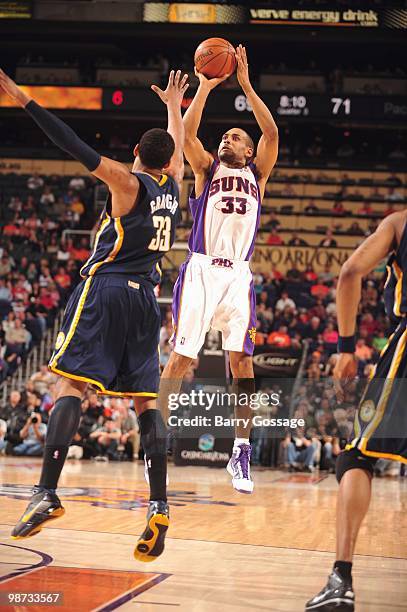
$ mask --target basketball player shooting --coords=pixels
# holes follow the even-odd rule
[[[203,345],[206,332],[210,329],[222,331],[222,348],[228,351],[235,389],[240,393],[252,394],[255,390],[252,358],[256,331],[256,302],[249,262],[253,251],[260,218],[261,204],[268,178],[276,162],[278,151],[278,129],[268,108],[256,93],[250,82],[246,49],[240,44],[235,51],[237,66],[237,77],[262,133],[256,152],[252,138],[241,128],[229,128],[224,134],[218,148],[218,160],[205,150],[197,134],[208,95],[220,83],[228,77],[207,79],[204,75],[196,71],[200,86],[184,117],[185,133],[185,155],[194,173],[195,184],[189,203],[193,218],[193,225],[189,241],[189,255],[180,269],[173,296],[174,349],[162,375],[160,386],[159,407],[168,418],[168,396],[181,386],[182,379]],[[250,468],[251,447],[249,441],[251,424],[236,426],[233,454],[228,466],[234,488],[243,493],[251,493],[253,489]],[[249,406],[235,406],[236,419],[251,421],[251,410]]]
[[[346,448],[337,458],[336,473],[339,484],[336,522],[336,559],[332,572],[324,589],[306,604],[306,611],[327,612],[333,610],[340,612],[354,612],[355,598],[352,581],[352,561],[360,527],[369,507],[371,496],[371,483],[375,464],[378,458],[391,459],[407,463],[407,420],[405,380],[407,372],[407,328],[406,324],[407,306],[407,210],[389,215],[374,233],[356,250],[342,268],[337,289],[337,310],[340,336],[338,346],[339,358],[333,373],[339,400],[343,399],[347,384],[355,379],[357,372],[357,362],[355,356],[355,331],[358,308],[361,297],[362,278],[374,270],[385,257],[391,254],[388,264],[388,277],[385,288],[385,303],[387,315],[399,323],[382,352],[355,416],[354,432]]]
[[[104,394],[132,397],[139,420],[141,439],[147,461],[150,496],[146,528],[136,546],[134,557],[141,561],[152,561],[162,553],[169,520],[166,485],[166,428],[156,402],[159,380],[159,363],[157,349],[161,319],[160,311],[154,292],[154,286],[159,280],[159,261],[174,242],[176,225],[180,222],[179,196],[184,170],[183,153],[184,131],[180,106],[187,86],[187,75],[172,71],[165,92],[153,84],[152,89],[167,106],[168,130],[153,129],[144,133],[134,151],[133,172],[124,164],[100,155],[77,136],[64,122],[31,99],[0,69],[0,87],[23,108],[54,143],[80,162],[95,176],[107,184],[109,193],[92,254],[81,270],[82,280],[69,299],[49,368],[59,376],[56,401],[48,422],[41,476],[26,510],[12,532],[12,537],[19,539],[36,535],[47,522],[64,514],[64,509],[56,493],[58,482],[72,438],[77,430],[81,416],[81,401],[90,383]]]

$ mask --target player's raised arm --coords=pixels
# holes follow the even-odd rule
[[[205,150],[197,135],[206,101],[210,91],[230,75],[226,75],[220,78],[207,79],[204,75],[200,73],[195,69],[195,73],[199,80],[199,86],[191,104],[185,114],[183,119],[185,128],[185,149],[184,147],[185,156],[191,167],[195,175],[206,174],[209,170],[213,162],[213,158],[211,154]]]
[[[102,156],[78,137],[72,129],[55,115],[38,104],[30,97],[9,77],[0,69],[0,87],[26,111],[54,144],[63,150],[84,165],[95,176],[106,183],[112,192],[122,191],[134,198],[138,192],[139,183],[137,178],[132,175],[126,165]]]
[[[338,399],[343,400],[342,383],[346,386],[348,379],[352,379],[356,376],[357,366],[354,354],[355,350],[355,334],[357,313],[361,297],[362,278],[371,272],[396,246],[396,222],[404,212],[391,215],[383,220],[374,234],[368,237],[355,251],[342,267],[337,288],[336,296],[339,337],[338,350],[340,354],[334,370],[334,378],[337,382],[336,387]]]
[[[376,231],[361,244],[342,267],[337,288],[337,307],[338,323],[340,336],[351,336],[355,333],[357,311],[361,296],[361,284],[362,278],[371,272],[391,251],[395,245],[396,234],[395,221],[405,212],[391,214],[382,221]]]
[[[181,79],[181,72],[179,69],[177,72],[171,71],[169,77],[167,87],[165,91],[154,85],[151,86],[152,89],[167,106],[168,120],[168,125],[167,130],[174,140],[175,148],[170,164],[166,171],[170,175],[176,180],[180,190],[184,174],[184,158],[183,153],[185,137],[185,132],[181,112],[181,105],[184,94],[189,86],[187,82],[188,76],[186,73]]]
[[[246,49],[241,44],[236,48],[237,72],[237,77],[240,85],[245,95],[253,110],[254,115],[259,126],[262,132],[257,148],[255,163],[258,174],[258,181],[263,196],[266,183],[273,168],[276,162],[278,154],[278,128],[269,109],[254,90],[250,82]]]

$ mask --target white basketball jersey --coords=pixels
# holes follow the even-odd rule
[[[243,168],[229,168],[216,161],[213,165],[203,192],[199,198],[190,197],[190,206],[194,219],[194,223],[189,243],[190,251],[233,260],[248,260],[253,252],[255,239],[259,223],[261,204],[258,184],[254,172],[253,163]]]

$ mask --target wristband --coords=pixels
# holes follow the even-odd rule
[[[351,336],[339,336],[338,343],[337,347],[338,353],[354,353],[356,348],[355,334]]]

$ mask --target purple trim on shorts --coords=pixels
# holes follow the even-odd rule
[[[215,160],[212,165],[202,193],[197,199],[195,196],[195,187],[193,187],[189,200],[189,205],[193,219],[193,224],[188,243],[189,249],[192,252],[206,254],[205,247],[205,219],[207,202],[212,179],[219,162]]]
[[[175,344],[176,337],[182,297],[187,267],[191,256],[189,253],[187,260],[180,266],[179,270],[179,274],[174,286],[173,292],[172,307],[173,327],[174,331],[173,338],[173,343]]]
[[[252,171],[256,182],[258,197],[258,206],[256,223],[253,236],[252,242],[250,246],[249,250],[245,259],[246,261],[250,259],[253,253],[255,245],[255,242],[259,226],[260,220],[262,201],[261,202],[260,191],[258,181],[256,177],[256,166],[252,161],[249,165],[249,167]]]
[[[256,297],[253,280],[252,280],[250,284],[249,294],[250,306],[250,311],[249,322],[248,327],[246,331],[243,346],[243,352],[249,355],[253,355],[255,344],[251,339],[249,334],[250,330],[256,329],[256,324],[257,320],[256,313]]]

